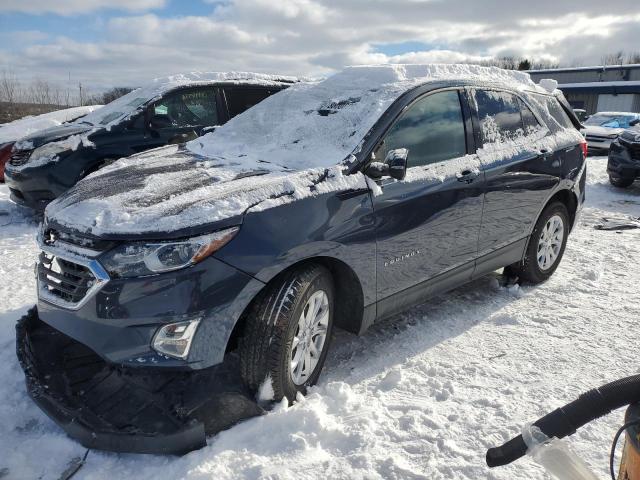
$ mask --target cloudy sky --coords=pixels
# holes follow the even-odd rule
[[[190,70],[244,70],[305,75],[324,75],[347,64],[391,62],[446,62],[475,61],[505,55],[525,56],[568,64],[597,64],[605,52],[640,50],[640,0],[622,0],[607,2],[588,0],[457,0],[209,0],[0,0],[0,70],[9,70],[23,78],[40,77],[63,83],[70,77],[96,89],[114,85],[137,85],[153,77]]]

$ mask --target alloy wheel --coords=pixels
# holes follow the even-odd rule
[[[562,246],[564,238],[564,223],[562,218],[558,215],[552,215],[547,221],[541,233],[538,244],[537,251],[537,262],[540,269],[545,271],[551,268],[555,263],[559,256]]]
[[[290,357],[290,372],[292,380],[295,385],[302,385],[307,381],[314,371],[320,359],[326,340],[329,321],[329,300],[327,294],[322,290],[318,290],[311,295],[305,305],[299,318],[295,335],[292,342]]]

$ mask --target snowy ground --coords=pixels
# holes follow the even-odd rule
[[[209,446],[180,458],[110,454],[91,451],[77,479],[254,478],[287,479],[326,478],[372,479],[545,479],[544,472],[527,458],[503,469],[489,470],[483,462],[486,449],[519,432],[517,427],[568,401],[589,388],[639,371],[636,365],[626,360],[637,350],[636,330],[640,316],[640,267],[640,229],[619,233],[594,230],[593,225],[603,216],[640,216],[640,183],[623,192],[608,185],[605,170],[606,158],[589,159],[588,203],[570,241],[562,264],[553,278],[544,285],[509,291],[499,288],[493,278],[482,279],[377,326],[360,338],[342,332],[334,338],[324,376],[306,398],[288,409],[280,406],[264,417],[252,419],[209,440]],[[0,223],[0,421],[0,479],[58,479],[71,459],[82,455],[86,450],[63,434],[27,397],[21,371],[14,354],[14,321],[35,302],[33,271],[37,250],[33,240],[36,224],[8,202],[6,186],[0,188]],[[622,411],[582,429],[571,441],[572,446],[605,479],[611,438],[622,418]]]

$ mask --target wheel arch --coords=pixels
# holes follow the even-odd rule
[[[540,211],[536,219],[536,223],[542,213],[547,207],[547,206],[556,201],[563,203],[566,207],[569,214],[570,229],[572,230],[576,219],[578,204],[578,198],[575,192],[570,189],[563,188],[551,196]]]
[[[237,321],[228,340],[226,350],[227,352],[236,348],[238,340],[244,331],[248,313],[253,305],[263,294],[267,287],[292,271],[310,264],[318,264],[324,266],[330,273],[333,281],[336,306],[334,318],[335,326],[352,333],[357,334],[361,333],[364,313],[364,293],[362,285],[356,273],[347,263],[334,257],[322,256],[316,256],[303,259],[286,267],[268,280],[247,305]]]
[[[533,230],[543,212],[548,206],[557,201],[563,203],[566,207],[569,214],[570,231],[572,230],[576,219],[578,204],[579,200],[575,192],[568,188],[562,188],[554,193],[544,204],[538,213],[531,227],[522,255],[521,261],[523,261],[527,251]]]

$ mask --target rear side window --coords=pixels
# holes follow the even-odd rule
[[[564,110],[557,99],[553,96],[537,94],[535,97],[543,106],[547,108],[550,114],[559,125],[565,128],[575,128],[566,112]]]
[[[505,141],[513,139],[523,134],[523,125],[520,111],[519,100],[515,95],[505,92],[486,90],[474,90],[474,95],[476,102],[481,133],[483,143],[493,143]]]
[[[379,161],[383,161],[390,150],[404,148],[408,149],[408,166],[413,167],[426,165],[466,155],[466,145],[465,130],[458,91],[445,91],[428,95],[419,99],[405,111],[387,133],[382,144],[374,154]]]
[[[275,92],[265,89],[256,89],[235,88],[231,89],[225,89],[225,93],[230,117],[231,118],[245,111],[263,100]]]
[[[522,117],[522,121],[525,133],[525,134],[529,134],[534,132],[541,126],[533,113],[529,108],[522,100],[518,98],[518,101]]]

